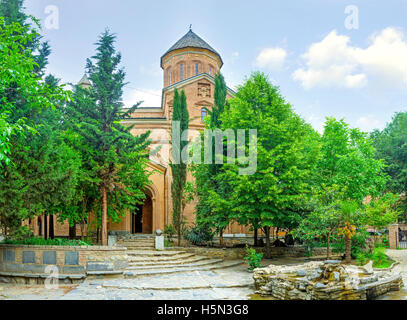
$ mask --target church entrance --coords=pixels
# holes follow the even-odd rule
[[[153,211],[152,204],[152,200],[150,196],[146,194],[146,198],[144,204],[140,205],[132,215],[131,213],[131,222],[130,220],[131,233],[135,234],[139,233],[146,234],[152,234],[152,215]]]

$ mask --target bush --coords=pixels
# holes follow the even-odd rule
[[[22,240],[18,240],[6,239],[1,242],[4,244],[27,245],[46,245],[67,246],[89,246],[93,245],[89,242],[87,242],[80,240],[73,240],[60,238],[50,239],[46,239],[38,237],[30,237],[32,238],[27,238]]]
[[[168,241],[168,242],[172,243],[173,242],[173,238],[176,233],[176,230],[174,226],[172,225],[168,225],[166,224],[164,228],[164,234],[167,235]]]
[[[357,261],[359,265],[363,265],[367,263],[371,260],[373,261],[373,267],[378,268],[385,268],[390,267],[390,266],[393,262],[394,261],[387,256],[386,256],[385,252],[386,248],[382,246],[374,248],[372,253],[365,252],[361,252],[357,254]]]
[[[248,261],[249,269],[250,270],[252,271],[253,270],[256,268],[260,268],[261,266],[260,262],[261,262],[263,255],[262,253],[257,253],[255,249],[254,248],[250,248],[246,243],[246,252],[247,254],[244,258],[244,260]]]
[[[213,239],[213,234],[208,228],[200,226],[196,226],[186,231],[185,230],[184,238],[192,244],[195,245],[201,245],[205,244]]]

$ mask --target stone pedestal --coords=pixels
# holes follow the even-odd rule
[[[155,239],[155,246],[156,250],[163,250],[165,249],[164,244],[164,236],[156,236]]]
[[[117,240],[117,236],[109,235],[108,238],[108,246],[116,246]]]

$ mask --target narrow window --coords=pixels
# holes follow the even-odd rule
[[[168,74],[169,78],[169,85],[171,85],[172,79],[172,73],[170,69]]]
[[[212,77],[212,67],[209,67],[209,73]]]
[[[182,81],[184,78],[183,70],[184,72],[183,64],[181,64],[180,67],[180,80]]]
[[[202,108],[201,111],[201,117],[202,123],[207,115],[207,110],[206,108]]]
[[[196,63],[195,68],[196,75],[200,74],[199,73],[199,65],[200,64]]]

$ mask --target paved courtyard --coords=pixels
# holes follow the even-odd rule
[[[89,279],[78,285],[59,286],[57,289],[47,290],[44,285],[37,285],[33,286],[6,284],[0,284],[0,300],[124,300],[140,300],[144,299],[157,300],[215,300],[248,299],[250,295],[254,293],[252,273],[248,272],[246,264],[231,268],[206,271],[196,271],[189,273],[179,273],[127,279],[122,278],[104,279]]]

